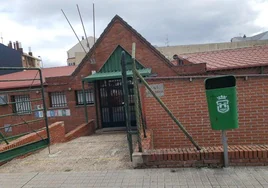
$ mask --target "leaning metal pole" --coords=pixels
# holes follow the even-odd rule
[[[137,75],[134,73],[139,72],[136,69],[135,51],[136,45],[134,42],[132,45],[132,61],[133,59],[132,68],[133,78],[134,92],[135,110],[136,121],[137,127],[138,145],[138,151],[141,152],[142,152],[141,135],[141,128],[140,115],[139,111],[138,90],[138,86]]]
[[[125,53],[126,52],[122,51],[121,57],[121,61],[122,79],[123,94],[124,98],[124,105],[125,119],[127,131],[127,137],[131,162],[132,160],[133,147],[132,142],[131,125],[131,123],[129,111],[129,100],[128,96],[129,96],[128,88],[128,84],[126,70],[126,60]]]
[[[182,131],[192,143],[198,150],[201,150],[200,146],[197,144],[191,136],[186,130],[183,126],[176,118],[172,113],[162,101],[154,92],[149,85],[145,80],[139,73],[136,69],[135,69],[133,73],[133,75],[137,76],[140,80],[150,92],[159,103],[162,107],[168,114],[171,118],[179,127]]]
[[[43,110],[45,122],[46,129],[48,141],[48,145],[49,155],[50,153],[50,145],[51,141],[50,140],[50,136],[48,122],[47,113],[47,109],[45,99],[45,93],[44,89],[43,78],[41,69],[38,69],[40,78],[41,90],[43,105]]]

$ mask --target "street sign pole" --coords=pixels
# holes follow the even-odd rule
[[[228,146],[227,142],[226,131],[224,130],[222,130],[222,140],[224,152],[224,167],[228,167]]]

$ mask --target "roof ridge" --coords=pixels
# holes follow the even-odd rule
[[[136,35],[138,39],[142,40],[145,44],[146,46],[147,44],[152,51],[160,58],[162,58],[166,65],[170,67],[175,73],[175,70],[171,68],[173,66],[167,58],[159,51],[149,42],[139,33],[122,18],[118,15],[116,14],[106,27],[98,39],[86,55],[73,73],[72,75],[75,75],[81,68],[87,60],[87,58],[91,56],[96,48],[102,40],[107,32],[111,29],[112,26],[117,20],[121,22],[123,26],[124,26]]]
[[[51,69],[54,68],[52,69],[56,68],[60,68],[73,67],[77,67],[77,65],[72,66],[64,65],[66,66],[62,66],[52,67],[45,67],[40,69]]]
[[[248,47],[235,48],[231,49],[224,49],[209,51],[199,52],[187,53],[179,54],[179,56],[181,56],[186,55],[184,56],[195,54],[205,54],[214,53],[218,53],[228,51],[238,51],[244,49],[260,48],[264,48],[268,47],[268,44],[264,44],[266,45],[259,45]]]

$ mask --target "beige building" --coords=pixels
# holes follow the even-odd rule
[[[258,46],[264,45],[268,45],[268,40],[259,40],[251,41],[253,40],[249,41],[230,42],[218,43],[199,44],[187,45],[170,46],[164,47],[156,47],[162,54],[166,56],[169,60],[173,60],[173,56],[176,54],[178,55],[182,54],[186,54],[200,52],[204,52],[221,50],[228,49],[233,49]]]
[[[21,43],[17,41],[12,44],[11,40],[8,44],[8,48],[9,47],[20,52],[21,53],[22,63],[22,67],[31,68],[40,68],[41,66],[42,58],[41,60],[40,56],[38,57],[34,57],[30,47],[29,48],[29,52],[27,53],[24,52],[22,47]]]
[[[40,68],[41,66],[41,61],[42,61],[40,57],[37,57],[39,58],[33,56],[32,52],[27,53],[29,54],[25,53],[23,53],[22,56],[22,63],[23,67],[29,67],[27,68],[31,67]]]
[[[90,49],[94,44],[94,37],[90,36],[88,39],[89,45],[87,45],[87,40],[83,37],[82,36],[81,44],[79,42],[67,51],[67,62],[68,66],[71,66],[78,65],[82,60],[85,56],[86,54]],[[82,44],[82,46],[80,45]],[[83,50],[85,49],[85,51]],[[86,51],[86,53],[84,52]],[[84,49],[83,48],[84,46]]]

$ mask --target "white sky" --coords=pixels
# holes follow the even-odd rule
[[[216,42],[228,42],[233,37],[243,34],[250,36],[268,30],[268,0],[238,0],[234,1],[228,0],[190,0],[186,1],[178,0],[127,0],[112,0],[110,1],[102,0],[95,2],[96,14],[96,31],[98,37],[116,13],[119,15],[139,32],[150,42],[154,45],[162,46],[166,45],[167,37],[170,45]],[[92,35],[92,1],[76,0],[45,0],[0,0],[0,30],[5,46],[10,41],[14,42],[17,41],[21,42],[25,52],[28,52],[28,47],[31,47],[34,56],[41,56],[45,67],[67,65],[67,50],[78,42],[60,10],[63,9],[73,25],[80,38],[84,35],[75,4],[79,4],[81,13],[82,13],[88,36]]]

